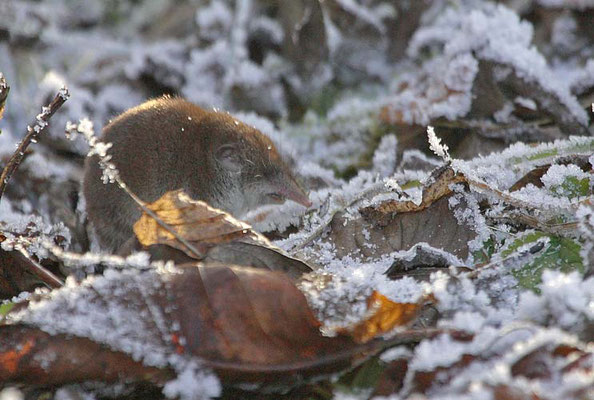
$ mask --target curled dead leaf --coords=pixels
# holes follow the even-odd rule
[[[454,172],[448,164],[435,169],[426,183],[423,188],[423,194],[421,203],[419,204],[409,200],[405,201],[399,200],[391,200],[383,202],[376,206],[367,207],[360,210],[361,214],[367,218],[377,221],[385,221],[391,216],[397,213],[401,213],[421,211],[427,208],[437,200],[452,193],[450,185],[456,183],[465,182],[464,177]]]
[[[133,227],[138,240],[143,246],[164,245],[181,251],[191,258],[197,260],[214,261],[282,271],[294,278],[312,270],[307,264],[286,254],[280,249],[274,246],[262,235],[254,231],[249,224],[236,219],[226,212],[212,207],[202,201],[193,200],[181,190],[168,192],[155,202],[146,205],[157,217],[159,221],[145,212]],[[167,225],[169,229],[164,228],[160,221]]]
[[[424,187],[420,204],[410,200],[387,200],[377,204],[359,209],[362,218],[348,218],[341,213],[337,214],[331,224],[331,230],[328,237],[335,247],[339,257],[356,252],[371,258],[396,251],[407,250],[421,242],[446,251],[462,259],[468,255],[468,242],[476,235],[469,224],[459,222],[448,203],[448,198],[452,193],[451,184],[466,182],[466,177],[456,173],[448,164],[434,169]],[[361,232],[367,232],[366,236]]]
[[[174,230],[176,235],[166,229],[154,218],[145,212],[134,225],[134,232],[142,245],[147,246],[155,244],[165,244],[183,251],[195,259],[197,255],[177,239],[181,237],[190,242],[203,254],[216,243],[229,242],[241,237],[247,236],[253,241],[258,241],[258,235],[251,231],[250,226],[234,218],[222,211],[211,207],[205,202],[193,200],[181,190],[167,193],[153,203],[147,204],[147,208],[154,212],[158,218]]]

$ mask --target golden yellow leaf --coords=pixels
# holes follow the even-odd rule
[[[375,290],[367,301],[369,317],[349,329],[351,335],[356,342],[360,343],[364,343],[378,336],[391,331],[396,327],[404,325],[414,320],[421,306],[421,303],[397,303],[390,300],[385,296]]]
[[[193,200],[181,190],[168,192],[153,203],[147,204],[147,208],[154,212],[160,220],[173,229],[178,236],[191,243],[202,251],[215,244],[230,242],[239,238],[245,239],[244,242],[250,242],[256,244],[261,242],[261,237],[250,229],[249,225],[232,217],[223,211],[212,207],[202,201]],[[144,213],[134,225],[134,231],[140,243],[144,246],[149,246],[155,244],[166,244],[184,251],[188,253],[186,246],[179,242],[173,234],[162,226],[150,215]],[[189,256],[195,256],[189,252]]]

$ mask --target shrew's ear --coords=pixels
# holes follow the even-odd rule
[[[215,155],[216,160],[226,169],[230,171],[239,171],[242,166],[242,162],[241,155],[236,146],[231,144],[226,144],[221,146],[216,150]]]

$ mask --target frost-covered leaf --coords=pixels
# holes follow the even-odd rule
[[[473,190],[486,195],[493,199],[498,199],[519,209],[536,210],[548,210],[544,216],[549,218],[561,216],[565,220],[571,220],[573,214],[581,202],[588,202],[589,197],[577,197],[571,198],[565,195],[561,196],[547,188],[541,177],[552,186],[558,186],[562,189],[562,185],[567,176],[575,176],[580,180],[592,176],[584,170],[590,170],[590,164],[581,162],[588,158],[594,149],[594,143],[590,137],[572,137],[567,140],[560,140],[550,143],[535,145],[527,145],[519,142],[501,152],[467,161],[454,160],[452,164],[453,169],[462,174]],[[560,164],[549,167],[543,175],[535,171],[532,177],[526,177],[530,172],[547,161]],[[569,189],[575,190],[580,193],[579,187],[569,184]],[[530,181],[537,178],[541,183],[529,185]],[[585,182],[582,182],[582,193],[585,193]],[[545,177],[550,169],[550,175]]]
[[[584,197],[591,194],[590,187],[591,189],[590,181],[589,177],[582,178],[580,179],[575,176],[567,176],[560,185],[556,186],[551,186],[551,191],[560,196],[569,198]]]
[[[556,397],[574,399],[586,398],[593,393],[591,388],[592,380],[583,363],[572,361],[576,359],[591,359],[592,353],[587,347],[568,336],[552,330],[532,333],[527,332],[516,334],[503,331],[486,332],[470,338],[457,338],[444,334],[417,347],[412,358],[408,364],[407,379],[410,386],[406,389],[411,392],[424,393],[430,396],[440,393],[465,397],[472,394],[476,395],[478,386],[481,393],[497,399],[518,399],[533,398],[552,399]],[[588,375],[583,380],[573,381],[572,368],[576,368],[573,372]],[[430,362],[430,352],[443,355],[443,358],[435,357],[435,363]],[[552,382],[564,382],[559,386]],[[498,360],[506,360],[499,364]]]
[[[226,382],[291,383],[296,377],[313,376],[347,368],[358,357],[381,349],[374,345],[359,346],[346,336],[328,338],[321,335],[318,322],[314,317],[303,295],[284,274],[248,268],[230,267],[219,265],[187,265],[179,267],[166,266],[146,271],[131,269],[120,272],[109,270],[101,277],[91,277],[79,284],[71,281],[63,288],[18,304],[8,313],[0,328],[2,336],[11,340],[0,345],[0,357],[7,357],[18,362],[18,367],[12,368],[13,364],[1,363],[2,382],[29,382],[31,371],[36,371],[37,378],[48,384],[62,384],[90,380],[110,383],[120,371],[131,382],[147,382],[160,385],[165,383],[162,379],[155,382],[151,378],[183,374],[194,361],[201,365],[197,371],[206,376],[210,367]],[[64,344],[64,335],[74,336],[67,346],[70,357],[49,357],[53,349]],[[101,362],[88,364],[88,368],[75,375],[76,360],[88,356]],[[39,370],[37,362],[43,362],[46,367]],[[21,355],[11,355],[20,347]],[[107,346],[99,350],[98,345]]]
[[[390,211],[374,213],[366,213],[364,217],[353,219],[348,218],[342,215],[337,215],[331,225],[327,241],[336,248],[336,256],[341,257],[354,253],[358,253],[368,258],[375,258],[395,252],[408,250],[420,242],[426,243],[430,246],[451,253],[458,258],[465,258],[468,253],[468,241],[476,236],[471,226],[459,223],[453,212],[449,207],[447,198],[443,197],[420,211],[400,212]],[[385,209],[389,210],[389,204]]]
[[[518,319],[546,325],[556,326],[568,331],[587,341],[593,341],[594,315],[591,311],[590,305],[594,296],[594,277],[584,278],[579,272],[574,271],[567,274],[562,272],[551,270],[544,270],[542,277],[542,283],[538,286],[539,292],[526,291],[522,292],[519,299],[517,314]]]
[[[362,210],[362,214],[378,222],[388,217],[392,214],[398,213],[422,211],[441,198],[446,196],[452,193],[450,185],[461,182],[463,182],[463,177],[459,176],[449,167],[446,166],[435,169],[428,180],[421,187],[422,194],[420,203],[412,200],[391,200],[383,202],[375,206],[368,207]]]
[[[592,172],[592,166],[589,162],[589,155],[567,155],[558,157],[554,160],[554,164],[547,164],[538,166],[527,173],[510,187],[509,191],[512,192],[523,188],[530,184],[536,187],[546,187],[551,193],[561,197],[566,197],[571,198],[588,196],[590,194],[590,174],[585,172]]]
[[[542,273],[546,270],[559,270],[566,273],[577,271],[583,272],[584,268],[582,259],[580,253],[581,249],[581,245],[572,239],[550,235],[540,232],[527,232],[516,239],[512,242],[502,251],[501,256],[506,257],[517,251],[522,247],[529,246],[544,238],[548,239],[545,250],[531,261],[514,269],[512,273],[521,286],[539,292],[538,286],[541,282]]]
[[[432,247],[424,243],[419,243],[407,251],[394,256],[394,260],[385,273],[390,279],[398,279],[404,277],[414,277],[415,279],[428,280],[430,274],[436,271],[446,269],[451,266],[459,267],[462,261],[458,259],[452,254],[446,252]]]
[[[384,121],[391,124],[426,125],[436,118],[445,117],[451,120],[464,116],[470,111],[472,104],[472,87],[479,67],[477,62],[470,54],[463,54],[445,62],[441,60],[436,60],[425,63],[422,69],[403,75],[396,93],[387,99],[379,117]]]
[[[468,226],[460,225],[453,211],[449,210],[447,197],[452,194],[451,185],[463,181],[463,177],[455,174],[449,167],[445,166],[434,170],[420,189],[420,200],[404,196],[379,202],[359,209],[364,220],[338,220],[332,225],[334,229],[330,235],[341,255],[357,249],[367,256],[385,254],[392,251],[407,250],[420,242],[427,243],[433,247],[441,249],[463,258],[467,255],[468,249],[466,244],[474,234]],[[357,232],[362,230],[367,232],[367,243],[363,243]]]
[[[382,113],[382,118],[387,122],[425,125],[442,116],[450,120],[467,116],[476,118],[493,117],[497,119],[509,119],[501,114],[505,106],[505,95],[512,95],[511,102],[517,97],[532,99],[537,105],[539,110],[551,116],[566,134],[587,134],[588,117],[575,97],[571,93],[569,84],[553,72],[542,55],[531,43],[533,29],[530,23],[520,20],[516,14],[504,6],[487,3],[446,7],[434,20],[417,30],[409,44],[408,53],[423,65],[400,77],[395,95],[388,99]],[[431,57],[425,60],[428,53]]]

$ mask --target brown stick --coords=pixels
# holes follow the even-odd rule
[[[47,285],[52,288],[61,288],[64,284],[62,281],[38,262],[34,260],[31,256],[22,245],[18,244],[14,247],[30,262],[28,263],[24,263],[22,266],[35,276],[41,280]]]
[[[36,142],[40,134],[45,130],[52,115],[62,106],[69,96],[68,90],[64,87],[63,87],[47,107],[42,107],[42,112],[36,117],[36,121],[33,127],[28,126],[26,135],[4,168],[0,177],[0,200],[5,190],[6,186],[12,175],[16,170],[22,161],[26,150],[31,143],[32,142]]]
[[[194,246],[188,241],[184,238],[174,229],[168,224],[161,219],[157,214],[147,207],[145,202],[132,192],[119,176],[119,173],[116,178],[116,182],[123,191],[130,196],[133,201],[138,205],[140,209],[152,218],[164,229],[173,235],[176,239],[190,250],[195,256],[197,260],[203,259],[205,255],[201,252]]]

